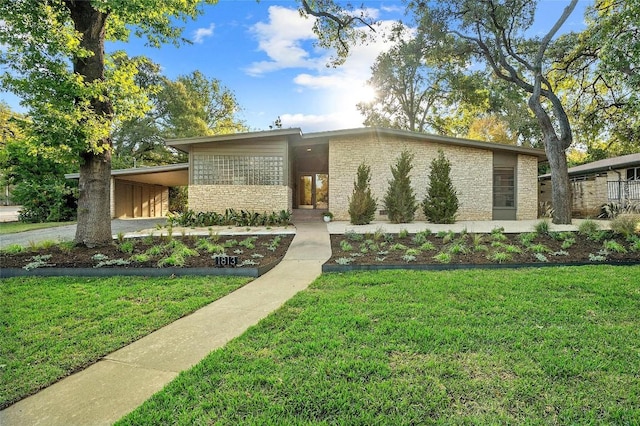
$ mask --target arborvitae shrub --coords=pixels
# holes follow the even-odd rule
[[[412,162],[415,155],[405,150],[399,156],[395,166],[391,167],[392,178],[389,182],[389,186],[384,199],[384,206],[387,211],[389,220],[393,223],[408,223],[413,221],[418,207],[415,194],[411,186],[410,173],[413,167]]]
[[[352,195],[349,201],[349,212],[351,224],[358,225],[369,224],[374,218],[377,204],[377,200],[372,196],[370,186],[370,167],[363,162],[358,166],[356,181],[354,181],[354,187]]]
[[[450,177],[451,165],[441,149],[437,157],[431,163],[431,167],[429,185],[427,190],[427,194],[423,203],[423,210],[426,217],[430,222],[447,224],[454,223],[459,206],[457,194]]]

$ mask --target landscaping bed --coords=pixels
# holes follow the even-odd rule
[[[589,232],[552,232],[544,230],[527,233],[507,234],[499,227],[488,234],[442,232],[434,234],[427,230],[416,234],[375,232],[370,234],[349,233],[342,235],[331,235],[332,256],[323,266],[323,272],[347,270],[398,268],[421,269],[451,269],[463,267],[500,267],[531,266],[611,263],[623,264],[640,262],[640,237],[636,235],[624,235],[605,230],[593,230]]]
[[[46,243],[35,244],[29,247],[11,246],[0,252],[0,264],[2,268],[2,276],[11,276],[28,274],[45,275],[71,274],[106,275],[137,275],[141,273],[146,275],[175,274],[182,272],[189,274],[196,272],[203,274],[242,275],[257,276],[274,266],[283,258],[293,238],[292,234],[270,234],[264,235],[220,236],[216,235],[202,236],[123,238],[114,241],[112,245],[96,248],[76,246],[71,243]]]

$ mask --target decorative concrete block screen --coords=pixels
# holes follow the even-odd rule
[[[284,156],[260,156],[203,154],[198,153],[193,156],[193,185],[284,185]]]

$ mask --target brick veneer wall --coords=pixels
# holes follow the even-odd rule
[[[292,201],[292,193],[290,188],[286,186],[264,185],[260,186],[244,185],[189,185],[188,204],[190,209],[197,212],[204,211],[224,212],[228,208],[240,209],[258,212],[270,212],[291,209]]]
[[[376,219],[386,219],[386,216],[380,216],[379,212],[383,207],[382,200],[386,192],[391,175],[390,167],[396,163],[398,156],[404,148],[415,154],[411,179],[419,203],[424,199],[428,183],[431,161],[438,156],[438,149],[442,149],[447,159],[451,162],[452,180],[457,191],[460,204],[458,220],[492,220],[492,182],[493,152],[486,150],[386,137],[348,137],[330,140],[329,149],[329,174],[330,178],[329,199],[329,208],[337,220],[349,220],[348,209],[348,200],[352,193],[358,165],[363,161],[371,167],[371,187],[373,195],[378,199],[378,209]],[[424,215],[420,207],[416,214],[416,220],[424,220]],[[534,175],[532,184],[536,193],[536,180]],[[523,160],[523,164],[527,167],[529,162]]]
[[[535,220],[538,215],[538,185],[537,180],[538,170],[537,158],[525,155],[518,155],[516,168],[517,172],[517,187],[516,191],[517,197],[517,201],[516,220]]]

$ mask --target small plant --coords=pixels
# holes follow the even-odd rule
[[[219,241],[220,237],[220,235],[216,232],[214,232],[212,228],[209,228],[208,231],[209,231],[208,236],[209,234],[209,240],[210,240],[215,243],[215,242]]]
[[[456,235],[453,231],[447,231],[443,237],[442,238],[442,242],[445,244],[447,244],[451,242],[455,239]]]
[[[2,250],[4,253],[11,254],[18,254],[23,252],[25,248],[21,245],[17,244],[11,244],[6,247]]]
[[[620,214],[615,219],[611,220],[610,224],[611,230],[617,233],[622,235],[628,239],[637,232],[636,230],[640,224],[640,214]]]
[[[342,257],[337,259],[336,258],[335,262],[340,265],[346,265],[350,264],[353,260],[353,258],[350,258]]]
[[[364,240],[364,235],[353,231],[354,230],[348,230],[350,231],[346,231],[344,235],[347,240],[353,242],[359,242]]]
[[[593,220],[589,219],[587,219],[580,223],[579,227],[578,225],[578,230],[579,234],[589,237],[601,229],[598,223]]]
[[[613,240],[608,240],[603,243],[603,247],[606,251],[610,252],[623,253],[627,253],[627,251],[624,246],[623,246],[619,243]]]
[[[551,253],[551,255],[556,257],[559,256],[569,256],[569,254],[568,252],[564,250],[559,250],[561,251],[558,251]]]
[[[399,243],[394,244],[388,248],[393,251],[403,251],[407,249],[408,247],[403,244]]]
[[[130,264],[130,261],[128,260],[117,258],[119,259],[109,259],[102,261],[95,265],[94,264],[94,268],[100,268],[104,266],[125,266]]]
[[[533,232],[529,232],[531,233],[524,233],[520,235],[520,241],[523,246],[527,247],[531,246],[533,242],[538,236],[538,234]]]
[[[153,246],[151,247],[144,253],[150,256],[158,256],[162,254],[163,254],[164,251],[162,247],[160,246]]]
[[[353,246],[346,240],[341,240],[340,243],[340,247],[343,252],[349,252],[353,250]]]
[[[501,263],[499,264],[512,260],[512,256],[510,253],[502,252],[498,251],[488,256],[488,259],[494,262]]]
[[[539,262],[541,262],[545,263],[549,261],[547,257],[544,254],[540,253],[535,253],[534,256]]]
[[[238,245],[238,241],[234,239],[230,239],[226,241],[225,242],[223,245],[225,248],[232,248]]]
[[[125,234],[122,232],[118,232],[117,236],[117,240],[119,243],[123,243]]]
[[[640,251],[640,237],[636,236],[634,236],[631,240],[630,250],[634,252],[636,252]]]
[[[91,258],[92,260],[97,261],[103,261],[108,259],[108,256],[105,255],[100,253],[95,253]]]
[[[399,239],[400,238],[404,238],[408,237],[409,233],[407,229],[405,228],[401,230],[400,230],[398,234]]]
[[[255,242],[257,238],[258,237],[247,237],[247,238],[239,243],[239,245],[244,247],[248,249],[249,250],[251,250],[255,249]]]
[[[121,242],[118,247],[119,251],[130,254],[133,253],[134,249],[134,242],[130,240],[125,242]]]
[[[607,260],[607,259],[606,255],[600,254],[601,253],[597,254],[590,253],[589,256],[589,261],[594,262],[603,262]]]
[[[466,246],[462,243],[455,243],[449,247],[448,252],[453,255],[461,254],[465,254],[469,252]]]
[[[571,248],[576,242],[576,239],[574,238],[567,238],[562,242],[561,247],[564,250]]]
[[[534,231],[538,234],[540,235],[549,234],[550,230],[550,222],[548,219],[544,219],[540,221],[534,226]]]
[[[378,262],[384,262],[386,259],[387,258],[383,256],[381,257],[379,256],[374,259]]]
[[[210,240],[202,238],[197,241],[196,244],[197,249],[206,251],[208,253],[224,253],[225,249],[222,245],[216,244]]]
[[[441,252],[432,257],[434,258],[433,259],[439,262],[439,263],[446,264],[450,263],[452,259],[452,255],[449,253],[445,252]]]
[[[416,260],[416,256],[414,255],[406,254],[402,256],[402,259],[407,263],[413,262]]]
[[[520,254],[522,253],[522,249],[514,245],[506,245],[504,248],[507,253],[516,254]]]
[[[367,254],[369,252],[369,248],[365,245],[363,245],[360,249],[360,253],[365,254]]]
[[[244,250],[240,249],[235,249],[233,252],[234,254],[239,255],[243,254],[244,252]]]
[[[532,253],[546,253],[550,252],[550,249],[546,246],[543,244],[539,243],[531,246],[528,248]]]
[[[56,266],[53,264],[49,264],[47,261],[51,259],[52,255],[36,255],[31,257],[31,261],[26,265],[22,268],[28,271],[34,269],[42,267],[51,266]]]
[[[381,250],[383,251],[379,251],[377,254],[380,256],[385,256],[390,252],[386,250]]]
[[[172,253],[170,256],[160,259],[157,264],[158,267],[183,267],[185,264],[185,258],[177,253]]]
[[[491,237],[494,242],[502,242],[507,241],[508,238],[507,237],[503,232],[504,231],[497,231],[494,229],[491,233]],[[502,229],[504,228],[500,228],[498,229]]]
[[[431,251],[435,250],[435,245],[431,242],[427,241],[420,245],[420,250],[423,251]]]
[[[70,253],[76,245],[74,241],[61,241],[58,246],[61,251],[65,253]]]
[[[149,261],[151,257],[147,254],[145,253],[141,253],[143,254],[136,254],[130,257],[130,261],[137,263],[143,263]]]
[[[264,255],[263,255],[259,253],[255,253],[251,255],[251,258],[258,259],[264,258]]]
[[[250,259],[246,259],[237,266],[243,267],[241,266],[252,266],[259,265],[259,262]]]
[[[416,249],[410,249],[412,248],[405,250],[405,255],[416,256],[420,254],[420,250]]]
[[[420,245],[426,242],[427,242],[428,236],[430,234],[428,234],[423,231],[417,233],[413,236],[412,241],[415,244]]]

